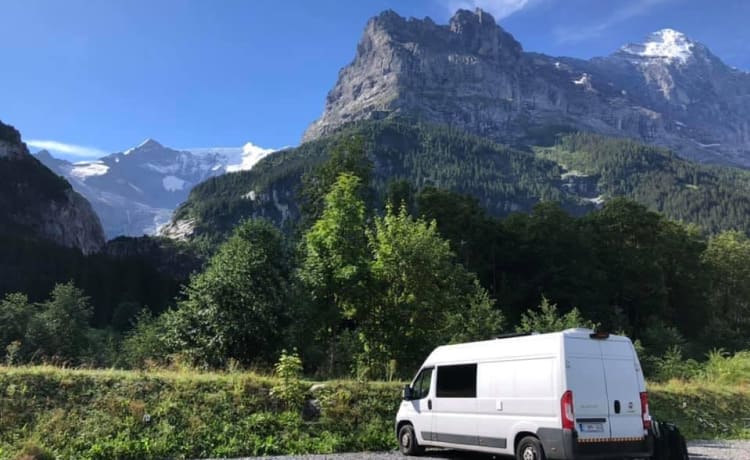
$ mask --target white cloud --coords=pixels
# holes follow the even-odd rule
[[[459,9],[473,10],[479,8],[490,13],[498,20],[505,18],[523,9],[539,2],[539,0],[449,0],[447,4],[451,11],[454,12]]]
[[[598,37],[609,28],[635,17],[642,15],[659,5],[673,0],[631,0],[624,6],[615,10],[607,16],[594,23],[588,25],[569,27],[571,26],[559,27],[553,31],[559,43],[575,43]]]
[[[107,152],[96,148],[71,144],[50,140],[25,140],[26,144],[32,147],[75,156],[88,158],[99,157],[107,155]]]

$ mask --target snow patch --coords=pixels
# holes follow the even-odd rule
[[[95,161],[93,162],[78,162],[74,164],[70,172],[71,175],[79,179],[83,180],[89,177],[96,176],[100,176],[106,174],[110,168],[100,161]]]
[[[573,83],[577,85],[586,85],[589,81],[589,77],[587,73],[585,73],[577,80],[573,80]]]
[[[580,171],[575,170],[571,170],[566,172],[561,175],[561,179],[566,179],[572,177],[588,177],[588,175]]]
[[[159,165],[152,163],[144,163],[143,167],[162,174],[174,174],[180,170],[180,163],[173,163],[165,165]]]
[[[598,207],[599,206],[600,206],[604,203],[605,199],[604,200],[604,195],[600,195],[594,198],[585,198],[584,200],[589,202],[593,204]]]
[[[172,175],[168,175],[163,178],[162,182],[164,189],[170,192],[178,191],[183,190],[185,185],[187,182],[177,177]]]

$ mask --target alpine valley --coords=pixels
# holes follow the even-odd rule
[[[149,138],[135,147],[90,161],[70,162],[42,150],[31,154],[18,129],[0,124],[0,458],[295,458],[345,452],[415,452],[419,446],[408,419],[393,423],[402,383],[425,372],[424,357],[442,345],[581,328],[593,329],[580,337],[617,345],[648,381],[649,397],[639,388],[628,394],[628,442],[614,435],[607,421],[593,444],[570,449],[639,447],[640,459],[649,418],[676,422],[691,439],[750,439],[750,315],[750,73],[727,66],[704,45],[675,30],[665,28],[602,57],[585,60],[528,52],[486,12],[459,10],[443,25],[386,11],[367,21],[350,63],[340,70],[319,115],[306,129],[291,122],[308,107],[301,92],[320,85],[307,69],[337,54],[316,37],[300,48],[298,22],[338,35],[344,16],[325,14],[314,1],[281,10],[282,24],[253,2],[224,2],[220,7],[194,0],[176,12],[147,3],[66,2],[52,26],[36,19],[45,8],[33,7],[34,38],[61,40],[59,58],[74,52],[98,73],[75,72],[74,86],[55,71],[51,85],[27,68],[33,60],[55,69],[53,59],[40,59],[38,42],[5,41],[31,59],[8,65],[34,87],[0,84],[21,96],[7,110],[23,104],[40,125],[56,123],[46,141],[25,141],[80,152],[100,150],[62,143],[84,128],[105,139],[149,129],[214,136],[261,119],[257,129],[300,132],[301,144],[274,151],[255,146],[175,149]],[[543,443],[577,439],[563,416],[564,430],[539,428],[529,423],[497,440],[518,458],[545,458]],[[461,361],[448,380],[471,389],[476,361]],[[586,407],[586,396],[567,387],[559,408]],[[53,92],[72,102],[38,106],[32,96],[38,91],[46,101]],[[620,339],[610,338],[608,331],[631,337],[640,361]],[[61,33],[71,18],[87,21],[72,34]],[[85,122],[105,112],[117,115],[104,124]],[[249,31],[260,39],[239,43],[234,33]],[[94,16],[94,3],[105,5],[111,13]]]

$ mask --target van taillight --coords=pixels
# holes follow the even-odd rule
[[[647,392],[641,392],[640,397],[642,414],[643,426],[644,430],[650,430],[652,423],[649,411],[648,394]]]
[[[575,422],[573,400],[573,395],[572,391],[568,390],[563,395],[561,399],[561,405],[562,427],[564,429],[568,429],[573,430],[575,426]]]

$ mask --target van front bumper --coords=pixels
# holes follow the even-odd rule
[[[631,458],[647,458],[653,455],[653,439],[651,435],[638,439],[611,439],[591,441],[579,439],[576,431],[559,429],[540,429],[537,434],[542,444],[547,458],[567,460],[582,459]]]

